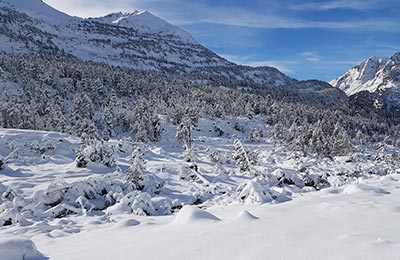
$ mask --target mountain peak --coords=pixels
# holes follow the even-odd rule
[[[398,85],[400,86],[399,77],[399,71],[396,67],[400,62],[400,52],[394,54],[391,58],[383,57],[371,57],[352,68],[340,77],[330,82],[335,87],[339,88],[344,91],[349,95],[352,95],[362,91],[376,92]]]
[[[142,11],[136,10],[132,12],[122,12],[112,13],[107,15],[103,17],[93,18],[89,18],[92,20],[103,23],[116,25],[124,27],[131,28],[136,30],[140,33],[149,34],[159,34],[165,36],[171,35],[178,38],[182,41],[192,43],[196,43],[194,39],[191,34],[184,30],[175,26],[160,18],[156,16],[150,12],[146,10]]]

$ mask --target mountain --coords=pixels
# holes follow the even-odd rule
[[[344,91],[348,95],[350,96],[350,101],[358,110],[368,110],[368,113],[372,109],[385,114],[385,116],[392,117],[395,122],[400,122],[400,51],[389,58],[383,57],[372,57],[366,60],[352,68],[342,76],[330,82],[330,84]]]
[[[179,28],[174,26],[167,22],[155,16],[147,11],[139,11],[137,10],[131,13],[122,13],[124,12],[114,13],[110,14],[103,17],[95,18],[90,18],[89,20],[112,25],[117,25],[123,27],[131,28],[137,31],[142,34],[156,34],[164,36],[173,36],[185,42],[195,44],[197,44],[191,34]]]
[[[344,91],[349,95],[352,95],[360,91],[381,92],[394,87],[395,88],[400,86],[400,51],[389,58],[383,57],[372,57],[355,66],[343,75],[336,79],[330,82],[330,84]]]
[[[103,17],[86,19],[77,17],[73,17],[58,11],[39,0],[0,0],[0,52],[15,55],[26,54],[65,55],[75,57],[82,60],[103,63],[110,65],[145,71],[156,71],[172,75],[183,75],[196,81],[210,82],[210,76],[219,78],[216,82],[221,82],[220,78],[231,81],[238,85],[239,89],[249,89],[248,84],[252,88],[259,86],[276,89],[276,91],[286,90],[290,95],[301,96],[307,96],[311,93],[316,93],[329,103],[331,98],[325,95],[327,88],[341,98],[336,104],[346,105],[347,101],[345,95],[324,82],[310,84],[292,79],[273,67],[256,67],[240,66],[219,56],[195,41],[191,35],[184,30],[172,25],[147,11],[135,11],[131,13],[113,13]]]
[[[39,0],[0,0],[0,15],[1,25],[0,29],[1,51],[8,53],[34,53],[69,54],[80,59],[105,63],[112,65],[144,70],[172,70],[180,72],[187,72],[199,67],[226,66],[232,66],[233,64],[216,55],[194,41],[190,34],[156,17],[148,12],[135,12],[131,14],[113,14],[100,18],[85,19],[77,17],[72,17],[58,11]]]

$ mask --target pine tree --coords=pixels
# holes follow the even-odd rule
[[[145,163],[146,163],[143,157],[144,155],[140,148],[138,146],[133,152],[131,158],[129,159],[129,163],[131,164],[128,170],[127,171],[127,180],[133,183],[138,190],[142,190],[144,188],[142,184],[141,185],[141,181],[143,181],[143,176],[145,169]]]
[[[188,121],[184,121],[178,125],[176,134],[176,138],[178,142],[183,144],[185,148],[186,149],[190,149],[192,146],[192,144],[191,127]]]
[[[248,153],[245,149],[240,140],[236,139],[234,142],[233,146],[234,150],[234,155],[233,153],[232,159],[236,161],[236,163],[239,168],[240,172],[248,172],[250,175],[252,172],[252,163],[249,157]]]
[[[113,117],[111,112],[109,108],[107,108],[104,110],[103,119],[103,133],[102,131],[103,138],[106,142],[107,141],[114,136],[114,130]]]

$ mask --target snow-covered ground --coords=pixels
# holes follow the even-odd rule
[[[109,223],[99,228],[95,221],[86,220],[85,229],[78,234],[55,238],[45,234],[38,235],[33,238],[42,252],[54,259],[219,259],[350,259],[393,259],[399,259],[400,251],[400,208],[398,200],[400,195],[399,176],[393,175],[360,180],[353,184],[348,184],[341,188],[331,188],[318,192],[304,194],[289,202],[280,204],[248,205],[237,205],[225,207],[214,207],[208,211],[220,220],[196,213],[190,205],[175,216],[146,218],[126,216],[117,223]],[[68,221],[63,226],[74,225]]]
[[[280,259],[400,259],[400,219],[398,163],[393,161],[396,150],[388,146],[377,150],[365,148],[352,156],[329,159],[306,157],[273,143],[267,137],[269,129],[261,119],[247,120],[227,120],[221,121],[200,120],[198,130],[194,132],[194,157],[198,168],[197,179],[182,179],[181,169],[186,165],[182,158],[183,147],[175,142],[175,129],[168,123],[161,142],[146,144],[113,141],[109,144],[118,147],[118,166],[109,168],[98,163],[89,163],[87,168],[77,168],[74,159],[80,140],[66,134],[32,131],[0,129],[0,156],[7,161],[0,174],[0,220],[8,224],[0,227],[0,260],[29,259],[44,259],[43,255],[52,259]],[[131,153],[137,146],[145,150],[146,172],[154,183],[164,183],[163,188],[156,192],[151,189],[141,192],[128,190],[125,177]],[[251,156],[257,158],[253,168],[254,175],[239,172],[232,158],[232,147],[234,139],[240,139]],[[219,163],[212,162],[210,154],[219,157]],[[255,128],[258,134],[249,139]]]

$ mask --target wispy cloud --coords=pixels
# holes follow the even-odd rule
[[[304,52],[299,55],[303,56],[307,61],[312,62],[320,62],[320,58],[318,54],[314,51],[310,51],[308,52]]]
[[[256,67],[268,66],[277,68],[279,70],[284,73],[289,74],[295,74],[295,71],[291,68],[290,67],[291,65],[295,65],[299,62],[292,60],[258,60],[251,56],[240,56],[228,54],[222,54],[221,56],[233,62],[241,65],[245,65],[249,66]]]
[[[379,1],[373,0],[368,1],[368,0],[359,1],[339,0],[340,1],[318,2],[313,2],[301,4],[293,4],[289,6],[289,9],[297,11],[311,11],[315,10],[322,11],[336,9],[350,9],[363,11],[364,10],[368,10],[376,7],[379,3]]]
[[[136,0],[106,1],[92,0],[72,0],[66,1],[62,0],[44,0],[49,4],[54,5],[69,13],[83,17],[104,15],[110,12],[120,11],[118,10],[128,11],[136,9],[146,9],[167,20],[176,25],[182,26],[200,24],[215,24],[260,29],[298,29],[315,28],[337,30],[355,30],[378,31],[385,31],[396,32],[400,31],[400,19],[395,21],[384,17],[380,18],[342,20],[324,21],[306,19],[297,17],[289,14],[281,10],[278,12],[275,7],[270,10],[258,10],[234,6],[225,7],[208,5],[201,2],[174,0],[146,0],[148,1]],[[368,8],[376,2],[375,0],[355,1],[345,1],[340,0],[322,3],[315,2],[301,5],[290,5],[291,9],[303,10],[307,9],[325,10],[333,8],[344,8],[363,9]]]
[[[375,19],[356,20],[338,21],[317,21],[276,16],[258,14],[258,13],[243,11],[245,12],[238,12],[237,15],[221,14],[214,16],[201,18],[197,20],[181,20],[176,22],[179,24],[184,25],[204,23],[219,24],[223,25],[243,27],[263,29],[301,29],[312,28],[317,29],[350,30],[386,31],[392,31],[396,32],[400,30],[399,22],[391,20],[375,18]]]

